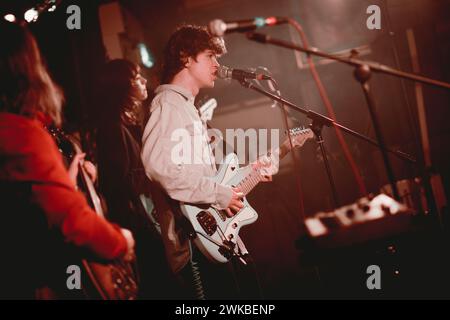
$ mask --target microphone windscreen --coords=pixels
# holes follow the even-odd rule
[[[215,20],[210,21],[208,25],[208,30],[213,36],[222,37],[225,33],[226,29],[226,25],[225,22],[219,19],[215,19]]]
[[[217,74],[218,78],[222,79],[226,79],[231,78],[231,74],[232,70],[226,66],[220,65],[217,71]]]

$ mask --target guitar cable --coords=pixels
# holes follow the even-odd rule
[[[222,248],[226,250],[231,252],[232,250],[229,246],[222,244],[213,239],[212,239],[208,236],[201,232],[197,231],[195,231],[197,234],[202,236],[207,240],[216,245],[217,247]],[[225,239],[224,240],[225,242]]]
[[[195,293],[196,296],[198,300],[206,300],[202,282],[200,274],[200,270],[197,262],[193,260],[193,251],[191,241],[188,241],[189,245],[190,253],[190,263],[192,274],[193,285]]]
[[[231,256],[238,257],[245,266],[247,264],[243,258],[247,254],[238,253],[229,246],[225,244],[222,244],[210,238],[206,235],[198,231],[196,231],[196,233],[202,236],[207,240],[214,244],[218,247],[223,249],[231,253]],[[226,241],[226,239],[223,240]],[[239,245],[238,248],[239,250]]]

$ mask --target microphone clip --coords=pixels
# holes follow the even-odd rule
[[[249,79],[262,80],[272,80],[272,78],[266,74],[260,73],[254,71],[250,71],[238,69],[234,69],[221,65],[218,70],[217,72],[217,76],[222,79],[233,79],[237,80],[241,82]]]

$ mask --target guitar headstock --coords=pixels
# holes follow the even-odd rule
[[[213,98],[211,99],[210,99],[201,106],[198,108],[200,115],[201,120],[205,122],[211,120],[213,115],[214,110],[217,106],[217,100]]]
[[[303,145],[306,141],[307,140],[314,137],[312,130],[308,128],[296,127],[297,128],[293,128],[289,129],[288,133],[290,137],[292,144],[292,148],[299,147]],[[284,140],[283,145],[286,145],[289,149],[291,148],[291,144],[288,136],[285,141]]]
[[[314,137],[314,135],[311,129],[297,127],[295,128],[289,129],[288,134],[289,135],[277,150],[272,150],[266,154],[270,159],[268,163],[271,165],[268,167],[273,169],[273,166],[275,166],[277,172],[278,169],[279,160],[285,157],[293,148],[302,146],[305,142],[307,140]],[[267,167],[267,164],[263,164],[264,167]],[[273,170],[270,174],[274,174]],[[292,141],[292,147],[290,146]]]

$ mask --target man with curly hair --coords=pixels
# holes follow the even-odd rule
[[[221,39],[213,36],[203,27],[188,25],[179,28],[172,34],[165,49],[162,77],[162,84],[155,91],[156,95],[152,102],[150,119],[146,125],[143,136],[142,160],[147,174],[154,187],[152,194],[160,224],[168,261],[173,272],[181,282],[186,290],[182,297],[201,298],[229,298],[233,291],[235,281],[229,272],[220,272],[227,266],[201,263],[205,258],[191,244],[189,238],[190,229],[179,208],[179,202],[211,205],[218,209],[225,210],[230,217],[243,207],[242,200],[243,194],[239,189],[217,183],[208,178],[216,174],[215,162],[209,143],[206,127],[202,123],[193,101],[201,88],[212,88],[217,77],[218,63],[216,58],[225,52],[225,47]],[[176,130],[184,130],[190,136],[201,144],[201,148],[192,150],[193,159],[174,159],[174,149],[176,145],[172,138]],[[202,269],[202,265],[208,269],[208,273],[203,273],[201,278],[198,268]],[[222,278],[222,283],[217,283],[218,278]],[[206,277],[217,274],[206,281]]]

